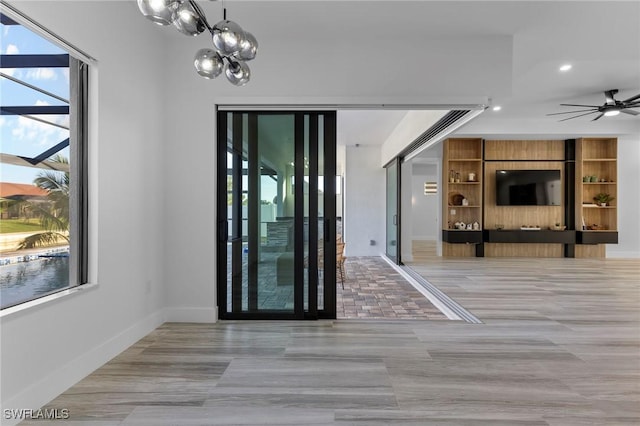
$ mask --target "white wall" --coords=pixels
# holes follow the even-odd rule
[[[91,106],[89,154],[90,158],[90,281],[98,286],[40,306],[6,316],[1,319],[1,344],[2,408],[38,408],[162,323],[163,291],[163,235],[166,225],[162,207],[163,191],[163,119],[164,92],[163,53],[153,31],[139,30],[147,27],[139,15],[133,2],[17,2],[11,3],[43,25],[97,58],[99,62],[90,76]]]
[[[640,212],[640,134],[635,135],[623,136],[618,139],[618,198],[617,196],[619,241],[618,245],[607,245],[607,257],[632,258],[640,258],[640,222],[638,212]]]
[[[385,251],[386,238],[385,234],[386,200],[385,190],[386,184],[386,172],[379,164],[380,154],[380,146],[347,146],[346,151],[345,199],[344,236],[346,244],[344,253],[348,256],[377,256]],[[370,240],[375,240],[375,245],[370,245]]]
[[[414,164],[411,186],[412,216],[412,239],[425,240],[436,240],[440,227],[437,221],[439,203],[437,199],[443,195],[440,190],[437,195],[424,195],[424,182],[437,182],[437,165]]]

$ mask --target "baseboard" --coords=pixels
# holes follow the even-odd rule
[[[43,406],[104,364],[116,356],[161,325],[164,321],[163,311],[159,310],[143,319],[119,334],[79,356],[60,368],[51,373],[15,396],[3,402],[3,408],[13,408],[36,409]],[[5,419],[3,414],[0,422],[1,426],[8,426],[16,424],[23,419]]]
[[[635,259],[640,258],[640,252],[636,251],[619,251],[611,249],[610,246],[607,246],[606,254],[606,258],[629,259]]]
[[[165,308],[165,313],[164,317],[166,322],[183,322],[206,323],[213,323],[217,322],[218,316],[218,309],[217,306],[212,308],[201,308],[179,307],[175,307]]]

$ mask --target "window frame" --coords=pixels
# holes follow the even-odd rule
[[[13,312],[57,298],[64,294],[68,294],[86,285],[89,280],[89,164],[89,113],[90,67],[98,61],[47,29],[12,6],[2,1],[2,15],[65,51],[69,58],[69,164],[69,272],[67,285],[59,289],[38,295],[0,309],[0,316],[4,316]]]

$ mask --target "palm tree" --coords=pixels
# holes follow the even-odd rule
[[[47,198],[49,202],[44,204],[32,204],[33,213],[41,217],[41,225],[46,231],[31,235],[22,240],[17,249],[28,249],[52,245],[62,241],[70,242],[68,237],[70,212],[69,209],[69,173],[56,171],[42,171],[34,181],[34,184],[48,192]],[[58,155],[51,158],[52,162],[60,164],[69,165],[69,160],[65,157]]]

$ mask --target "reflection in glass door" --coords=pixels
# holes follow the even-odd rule
[[[218,296],[220,317],[242,319],[335,318],[335,274],[324,273],[324,269],[335,271],[335,113],[235,112],[219,112],[218,117]]]
[[[388,258],[398,264],[400,263],[399,248],[399,219],[400,215],[399,211],[400,163],[398,157],[385,166],[386,172],[386,254]]]

